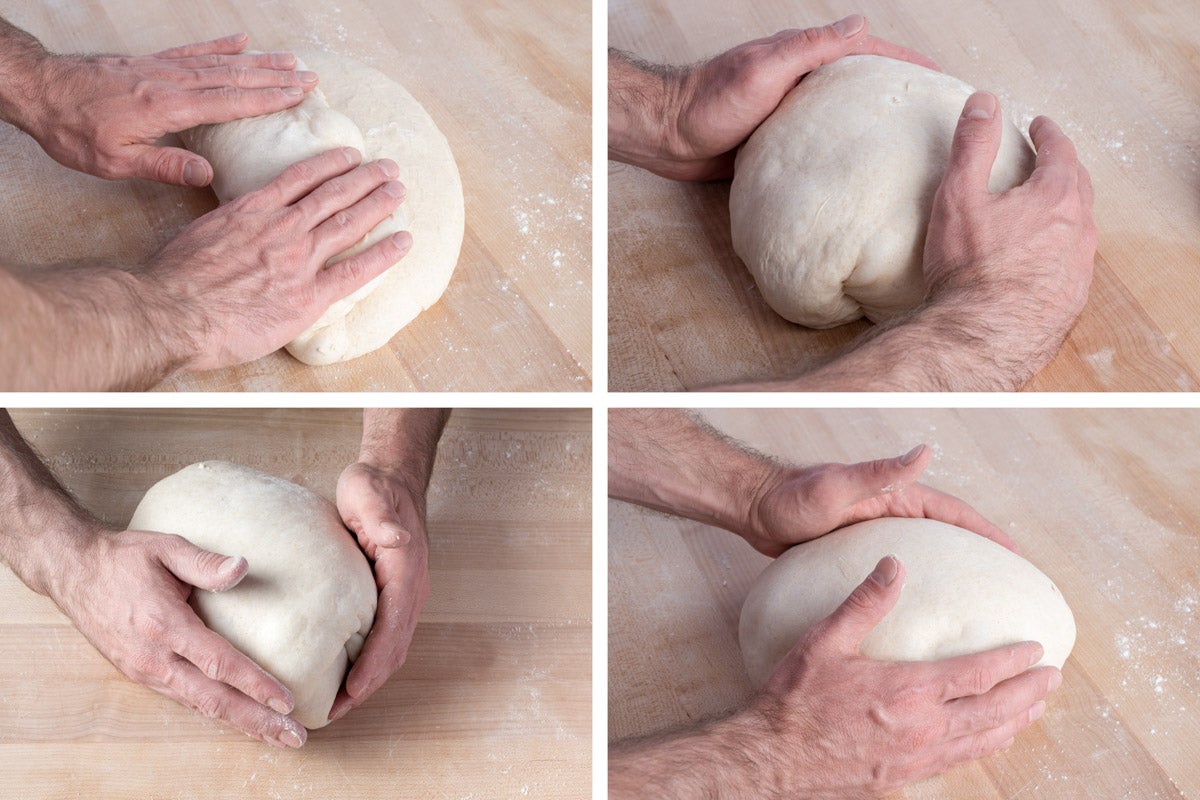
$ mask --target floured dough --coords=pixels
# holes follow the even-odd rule
[[[972,88],[956,78],[910,63],[877,56],[848,56],[816,69],[785,97],[777,110],[754,133],[738,155],[730,198],[732,246],[751,271],[767,303],[784,318],[814,328],[832,327],[864,317],[877,322],[919,305],[924,299],[922,257],[933,198],[945,170],[955,127]],[[1032,151],[1015,125],[1003,122],[1001,147],[988,186],[997,193],[1023,182],[1033,169]]]
[[[788,550],[762,572],[745,601],[740,618],[739,638],[747,673],[759,687],[806,631],[833,612],[887,555],[896,555],[907,571],[899,603],[863,641],[860,653],[870,658],[894,661],[933,661],[1024,641],[1039,641],[1045,650],[1040,665],[1062,666],[1073,647],[1076,632],[1073,615],[1055,584],[1031,563],[988,539],[951,525],[927,519],[882,518],[849,526]]]
[[[322,83],[297,106],[278,113],[195,128],[180,134],[186,146],[208,159],[214,168],[213,188],[222,204],[266,184],[293,163],[333,148],[352,146],[364,153],[364,161],[386,157],[397,162],[407,193],[403,206],[353,246],[331,260],[330,264],[350,256],[400,230],[411,230],[414,242],[410,253],[383,275],[334,305],[311,327],[286,346],[291,354],[307,364],[327,364],[351,359],[383,346],[418,314],[435,303],[447,287],[458,258],[464,230],[464,208],[460,177],[447,141],[422,106],[406,90],[379,71],[348,58],[323,52],[308,52],[299,59],[296,68],[316,70]]]
[[[202,620],[286,686],[297,701],[292,717],[311,730],[328,724],[328,714],[350,663],[357,657],[374,620],[377,596],[372,570],[331,503],[310,490],[250,468],[226,462],[211,461],[194,464],[156,483],[144,496],[130,522],[130,529],[179,534],[201,548],[227,555],[244,556],[250,568],[237,587],[218,593],[195,589],[190,600]]]

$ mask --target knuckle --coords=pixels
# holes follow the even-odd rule
[[[963,678],[963,682],[965,689],[975,695],[983,694],[989,690],[994,684],[990,670],[983,666],[975,666],[968,668]]]
[[[224,717],[227,710],[228,705],[225,699],[221,694],[211,691],[205,691],[192,699],[193,709],[207,717],[212,718],[219,718]]]
[[[354,220],[353,214],[347,209],[339,211],[329,220],[335,227],[342,228],[350,227]]]

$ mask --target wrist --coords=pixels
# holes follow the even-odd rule
[[[138,301],[133,324],[139,337],[146,337],[155,344],[155,360],[159,365],[159,380],[179,371],[204,369],[205,352],[202,343],[210,338],[211,325],[186,294],[164,279],[153,260],[148,267],[129,273],[128,292]]]
[[[23,32],[3,37],[3,49],[0,53],[0,118],[14,125],[31,136],[38,137],[36,132],[42,128],[41,122],[46,116],[50,89],[54,85],[49,75],[56,57],[45,50],[36,39]]]
[[[614,52],[610,56],[608,141],[610,159],[632,164],[669,177],[674,164],[681,160],[678,145],[678,118],[681,98],[688,73],[682,68],[647,64],[623,53]]]

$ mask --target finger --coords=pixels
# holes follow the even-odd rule
[[[290,86],[282,88],[242,89],[231,86],[168,93],[167,108],[163,111],[168,129],[175,132],[204,124],[214,124],[281,111],[301,103],[306,89],[314,87],[314,83],[301,86]]]
[[[376,617],[362,650],[346,678],[345,687],[347,693],[357,706],[363,702],[389,679],[404,664],[414,631],[411,611],[408,607],[412,601],[405,602],[404,592],[408,589],[400,582],[394,581],[384,585],[380,593]]]
[[[280,88],[293,86],[306,87],[316,86],[317,74],[310,71],[299,71],[288,69],[275,69],[236,65],[225,65],[191,70],[169,70],[163,76],[166,80],[189,89],[212,89],[227,86],[248,89]]]
[[[238,556],[227,556],[202,549],[180,536],[168,535],[160,538],[160,561],[179,579],[193,586],[210,591],[218,592],[227,590],[238,584],[245,576],[248,570],[248,564],[245,558]]]
[[[412,246],[412,236],[406,231],[401,231],[378,242],[366,250],[336,263],[320,271],[317,276],[317,285],[329,304],[345,297],[365,285],[395,264],[408,253]]]
[[[260,189],[244,195],[245,203],[256,208],[282,208],[292,204],[326,182],[355,168],[361,161],[361,154],[354,148],[347,147],[327,151],[295,163],[285,169],[282,173]]]
[[[306,742],[307,734],[305,728],[293,719],[278,713],[252,700],[229,686],[206,677],[195,666],[180,658],[171,664],[163,678],[163,692],[177,701],[207,717],[220,720],[249,735],[280,747],[299,748]]]
[[[248,36],[244,33],[238,33],[212,40],[184,45],[157,52],[152,56],[161,59],[172,59],[213,54],[238,54],[248,45]]]
[[[210,679],[231,686],[257,702],[267,706],[281,714],[290,714],[296,703],[291,692],[250,658],[236,649],[231,643],[205,626],[199,618],[193,614],[179,623],[171,633],[169,643],[173,651],[194,665]]]
[[[1055,122],[1044,116],[1039,116],[1032,121],[1029,128],[1030,137],[1036,150],[1035,168],[1028,182],[1053,181],[1073,186],[1078,178],[1078,161],[1074,145]]]
[[[387,181],[350,206],[338,211],[313,229],[314,252],[324,262],[353,245],[385,219],[402,203],[406,188],[397,181]]]
[[[873,36],[867,36],[858,42],[849,50],[848,54],[857,55],[876,55],[904,61],[919,65],[940,72],[941,68],[932,60],[920,53]]]
[[[987,731],[1001,726],[1016,716],[1026,711],[1061,684],[1061,673],[1055,667],[1044,667],[1029,670],[999,684],[986,694],[955,699],[944,705],[948,716],[948,734],[954,738]]]
[[[863,640],[878,623],[892,610],[899,598],[904,579],[904,568],[896,557],[889,555],[879,561],[874,570],[824,622],[824,636],[842,653],[856,653]]]
[[[958,121],[952,142],[950,156],[940,189],[960,197],[968,197],[986,194],[991,170],[1000,146],[1002,121],[998,101],[992,93],[976,92],[967,99]]]
[[[989,521],[968,504],[957,498],[943,492],[919,484],[912,487],[910,492],[918,496],[922,504],[922,513],[924,517],[947,523],[968,530],[995,542],[1015,553],[1020,552],[1015,542],[1000,528]]]
[[[362,165],[319,186],[295,203],[295,207],[301,212],[310,229],[314,229],[339,212],[350,208],[388,181],[396,178],[400,172],[396,163],[387,158]]]
[[[1084,210],[1090,215],[1093,207],[1094,193],[1092,184],[1089,172],[1080,164],[1077,169],[1077,182],[1080,194],[1081,204]]]
[[[229,66],[235,66],[282,70],[293,70],[297,62],[295,55],[288,52],[265,52],[261,53],[246,53],[234,55],[204,55],[173,59],[169,65],[164,65],[165,68],[202,69]]]
[[[763,54],[761,74],[781,83],[779,88],[784,91],[798,82],[804,75],[820,66],[834,61],[851,52],[853,48],[865,38],[868,26],[866,18],[856,13],[828,25],[821,27],[783,31],[762,42],[768,45]]]
[[[183,185],[195,187],[204,187],[211,183],[213,172],[210,164],[203,157],[182,148],[145,145],[138,145],[131,148],[130,177],[142,178],[173,185]]]
[[[1024,672],[1039,662],[1045,653],[1042,647],[1038,642],[1022,642],[1016,644],[997,648],[981,653],[955,657],[931,663],[930,667],[935,673],[935,679],[942,687],[941,699],[944,703],[957,698],[986,694],[1000,683]]]
[[[985,757],[1009,746],[1016,735],[1043,715],[1046,703],[1038,700],[1033,706],[1011,718],[1002,725],[987,731],[960,737],[951,741],[946,751],[944,768]]]

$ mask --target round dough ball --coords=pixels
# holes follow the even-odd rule
[[[927,519],[883,518],[852,525],[790,549],[762,571],[742,608],[739,637],[747,672],[756,686],[760,686],[806,631],[831,614],[872,571],[881,558],[895,554],[907,572],[899,603],[863,641],[859,653],[873,659],[893,661],[934,661],[1025,641],[1039,641],[1045,650],[1039,665],[1062,666],[1073,648],[1076,630],[1073,615],[1055,584],[1031,563],[999,545],[976,534],[948,524]]]
[[[291,716],[311,730],[328,724],[328,714],[349,666],[358,655],[374,620],[377,596],[372,570],[331,502],[305,488],[250,468],[218,460],[194,464],[156,483],[147,491],[130,521],[129,528],[177,534],[209,551],[246,557],[249,573],[233,588],[219,593],[194,589],[190,602],[206,625],[260,665],[293,693],[296,705]]]
[[[816,69],[785,97],[777,110],[754,133],[738,155],[730,198],[733,247],[752,273],[766,302],[783,317],[809,327],[828,328],[865,317],[877,323],[924,301],[923,250],[933,199],[947,165],[954,130],[972,88],[956,78],[910,63],[877,56],[849,56]],[[1034,167],[1033,153],[1021,133],[1007,120],[1003,123],[1001,144],[988,187],[997,193],[1024,182]]]

